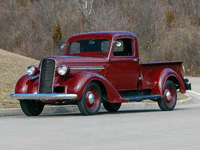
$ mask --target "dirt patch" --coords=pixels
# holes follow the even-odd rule
[[[186,95],[179,92],[177,94],[177,100],[181,100],[189,98],[186,96]]]
[[[38,66],[40,61],[26,57],[16,54],[0,49],[0,108],[13,108],[20,107],[18,101],[14,99],[11,99],[9,95],[12,93],[15,93],[15,87],[16,83],[20,77],[26,74],[26,69],[29,65],[33,65]]]

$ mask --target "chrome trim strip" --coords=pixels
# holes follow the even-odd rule
[[[100,66],[89,66],[87,67],[83,66],[85,67],[77,66],[78,67],[73,66],[71,67],[70,68],[70,69],[72,72],[77,71],[85,71],[83,70],[92,71],[100,71],[106,69],[104,67]]]
[[[58,100],[71,99],[69,100],[75,99],[77,98],[77,94],[10,94],[11,99],[16,99],[23,100],[21,99],[31,100],[35,100],[35,99],[43,101],[54,99],[52,100]]]
[[[40,75],[41,74],[38,74],[34,76],[30,76],[29,79],[30,80],[38,79]]]
[[[39,68],[40,66],[39,79],[39,83],[37,93],[39,93],[40,87],[40,82],[42,69],[42,65],[44,58],[40,61]],[[11,94],[10,95],[11,97]],[[12,97],[11,98],[12,100]]]

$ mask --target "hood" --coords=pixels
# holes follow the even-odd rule
[[[50,56],[46,57],[43,59],[48,58],[46,59],[51,59],[55,60],[56,64],[56,66],[60,66],[58,65],[65,64],[70,66],[81,65],[88,64],[92,65],[98,63],[104,63],[109,62],[109,59],[104,57],[105,58],[89,57],[73,56]]]

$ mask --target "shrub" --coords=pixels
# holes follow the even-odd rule
[[[171,11],[173,10],[168,10],[166,15],[166,19],[167,27],[171,28],[172,26],[171,25],[172,21],[176,20],[175,19],[175,16],[173,12]]]
[[[54,24],[52,39],[53,37],[53,45],[57,47],[60,47],[61,46],[63,42],[62,37],[62,33],[61,26],[59,20],[60,19],[58,19],[55,25]]]

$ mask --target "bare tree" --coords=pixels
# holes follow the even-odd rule
[[[198,75],[200,70],[199,64],[200,43],[200,4],[199,0],[167,0],[163,1],[157,0],[101,0],[97,1],[91,0],[34,0],[0,0],[0,28],[1,32],[0,37],[0,47],[7,50],[23,55],[38,59],[48,55],[59,55],[64,54],[64,50],[60,50],[59,47],[54,47],[52,37],[53,33],[53,29],[59,19],[62,34],[63,42],[66,42],[69,37],[75,34],[86,32],[116,30],[130,31],[135,33],[138,39],[138,42],[141,62],[162,61],[184,60],[187,73],[191,75]]]

